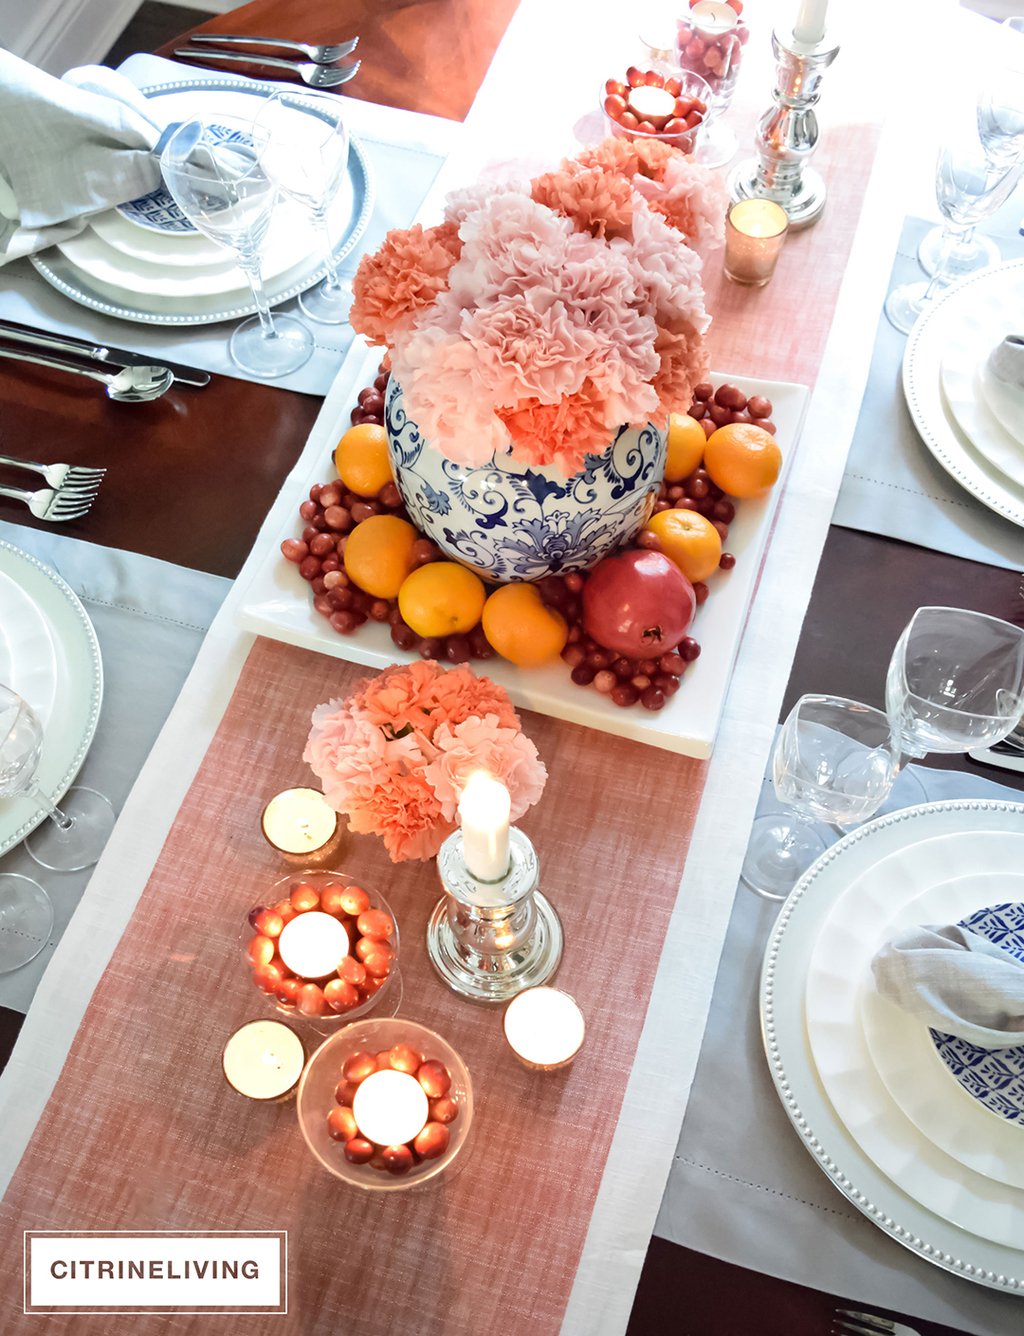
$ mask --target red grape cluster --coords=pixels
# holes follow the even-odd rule
[[[701,422],[706,436],[710,436],[718,427],[733,423],[753,423],[772,434],[776,432],[776,424],[770,419],[773,408],[772,402],[764,396],[758,395],[747,397],[739,387],[729,383],[724,383],[716,388],[705,382],[695,386],[691,406],[686,410],[688,415]]]
[[[379,364],[378,373],[372,385],[361,390],[357,399],[357,405],[351,410],[350,419],[353,426],[362,423],[370,423],[383,426],[385,395],[390,377],[389,363],[386,358]]]

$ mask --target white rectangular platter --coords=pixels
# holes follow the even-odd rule
[[[806,386],[711,373],[715,385],[729,380],[749,395],[762,394],[772,400],[776,435],[784,455],[784,475],[766,497],[739,502],[725,547],[736,556],[736,566],[729,572],[717,571],[708,581],[711,591],[688,630],[702,646],[700,657],[686,670],[681,688],[660,712],[618,707],[591,687],[579,687],[571,681],[568,667],[560,659],[543,668],[521,669],[496,657],[469,665],[506,687],[514,705],[700,759],[712,753],[732,670],[770,535],[789,463],[797,444],[808,397]],[[313,609],[309,586],[274,544],[262,557],[242,591],[238,615],[242,626],[261,635],[378,669],[416,657],[392,644],[388,626],[369,622],[351,636],[341,636]],[[298,537],[304,525],[297,512],[311,485],[336,478],[330,456],[347,423],[359,389],[373,380],[379,353],[372,350],[352,381],[352,391],[334,422],[322,418],[315,429],[323,448],[310,453],[314,462],[300,484],[294,483],[293,522],[277,538]],[[347,358],[346,373],[358,358]]]

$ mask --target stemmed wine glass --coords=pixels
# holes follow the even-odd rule
[[[956,266],[956,248],[971,239],[977,222],[992,213],[1009,197],[1020,175],[1020,164],[1006,166],[992,162],[978,138],[963,137],[946,144],[940,149],[936,167],[936,193],[939,209],[946,221],[941,260],[930,281],[919,281],[899,285],[890,292],[884,307],[887,318],[901,332],[908,333],[929,302],[961,273]]]
[[[165,184],[184,214],[202,234],[234,251],[251,289],[258,313],[235,328],[228,346],[232,359],[243,371],[269,378],[285,375],[302,366],[312,354],[314,343],[311,333],[296,319],[285,316],[272,317],[262,278],[260,251],[268,230],[276,191],[259,162],[260,138],[251,123],[219,114],[214,122],[198,116],[184,122],[169,139],[160,159]]]
[[[353,297],[351,282],[339,276],[330,233],[328,211],[346,178],[349,150],[349,134],[340,117],[337,99],[334,95],[280,91],[267,100],[253,122],[261,167],[281,192],[307,210],[321,241],[327,276],[322,283],[300,295],[299,306],[311,319],[328,324],[347,324]]]
[[[999,61],[985,71],[985,83],[977,98],[976,109],[978,136],[988,158],[995,166],[1013,167],[1024,155],[1024,17],[1012,17],[1004,20],[1001,26],[1003,37]],[[972,238],[957,242],[953,260],[957,274],[962,275],[999,262],[1001,255],[993,238],[975,233]],[[926,274],[934,273],[941,259],[945,240],[941,226],[927,232],[918,247],[918,258]]]
[[[68,788],[58,808],[43,792],[35,778],[43,744],[43,729],[39,717],[28,703],[10,688],[0,685],[0,799],[23,797],[45,812],[50,821],[38,827],[25,840],[25,848],[37,863],[52,870],[73,871],[92,866],[98,859],[113,828],[115,817],[110,802],[95,790],[82,786]]]
[[[991,746],[1012,732],[1024,713],[1024,630],[998,618],[965,609],[929,606],[918,609],[900,636],[891,657],[886,679],[886,707],[902,754],[919,759],[930,752],[952,754]]]
[[[828,846],[814,823],[821,822],[844,829],[859,824],[873,815],[889,795],[899,769],[899,750],[885,712],[846,698],[810,694],[798,699],[778,734],[772,754],[772,777],[776,796],[788,810],[755,819],[741,875],[744,885],[767,899],[784,900],[806,870]]]

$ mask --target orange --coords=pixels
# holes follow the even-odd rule
[[[360,423],[349,428],[341,438],[335,450],[334,461],[340,479],[351,492],[364,497],[376,497],[385,486],[394,480],[389,454],[387,433],[383,426],[370,423]]]
[[[714,483],[731,496],[739,498],[755,497],[767,493],[778,479],[782,465],[782,453],[772,434],[753,423],[731,423],[716,430],[707,440],[704,453],[704,467]]]
[[[399,609],[403,620],[421,637],[441,637],[468,632],[479,623],[486,596],[484,584],[477,575],[455,562],[437,561],[423,565],[407,576],[398,593]]]
[[[545,605],[536,588],[528,584],[510,584],[497,589],[484,604],[482,623],[486,638],[498,654],[515,664],[526,667],[540,665],[557,656],[565,646],[568,635],[568,625],[559,613]]]
[[[645,529],[657,536],[660,551],[674,563],[691,582],[703,581],[718,567],[722,552],[721,538],[711,521],[696,511],[672,508],[653,514]]]
[[[345,571],[360,588],[375,598],[388,599],[396,597],[402,584],[415,565],[412,548],[421,535],[410,523],[395,516],[382,515],[370,517],[356,526],[348,536],[344,554]]]
[[[680,482],[701,465],[707,437],[699,421],[686,414],[674,413],[670,416],[667,440],[667,454],[664,479],[671,483]]]

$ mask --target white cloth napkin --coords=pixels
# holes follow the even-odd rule
[[[1024,964],[1008,951],[980,935],[956,925],[915,927],[898,935],[877,952],[871,963],[879,993],[941,1032],[954,1035],[989,1050],[1024,1045]]]
[[[989,369],[996,378],[1019,389],[1024,389],[1024,335],[1007,335],[992,351],[988,360]]]
[[[155,190],[161,179],[158,158],[152,154],[164,128],[154,107],[127,78],[102,66],[86,66],[70,70],[60,80],[0,49],[0,263],[31,252],[81,230],[88,215]]]

